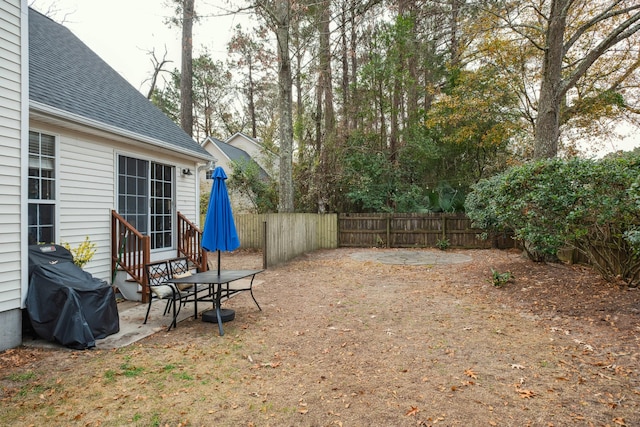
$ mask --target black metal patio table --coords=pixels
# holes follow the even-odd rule
[[[220,336],[224,335],[222,324],[221,307],[221,301],[224,296],[228,297],[235,293],[243,291],[250,291],[253,299],[257,306],[261,310],[260,306],[253,295],[252,287],[255,275],[265,270],[227,270],[215,271],[211,270],[204,272],[196,273],[189,276],[174,278],[166,281],[170,283],[181,284],[206,284],[213,288],[213,302],[216,313]],[[249,287],[237,288],[230,288],[231,283],[251,276]],[[197,307],[198,298],[196,294],[194,301],[195,319],[198,314]],[[209,300],[205,298],[199,300]]]

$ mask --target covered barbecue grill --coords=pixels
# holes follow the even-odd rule
[[[119,319],[115,294],[112,287],[105,281],[95,278],[74,264],[72,254],[61,245],[29,245],[29,285],[26,302],[26,306],[33,329],[40,337],[49,341],[56,341],[69,348],[80,349],[95,347],[95,340],[104,338],[119,331]]]

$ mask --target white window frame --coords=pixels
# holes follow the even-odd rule
[[[150,236],[152,252],[157,252],[175,250],[177,238],[176,234],[177,232],[175,199],[177,183],[175,165],[145,157],[131,153],[116,153],[116,160],[115,174],[116,178],[116,202],[117,210],[123,217],[127,218],[131,213],[124,212],[121,203],[121,197],[127,195],[122,193],[121,188],[121,182],[120,159],[124,157],[138,161],[145,162],[147,166],[145,181],[146,185],[146,199],[145,201],[147,210],[145,215],[146,225],[146,231],[139,230],[144,234]],[[153,202],[163,203],[170,203],[169,208],[170,212],[163,211],[160,215],[165,217],[164,220],[169,219],[170,223],[170,235],[162,247],[158,247],[155,235],[159,232],[153,229],[154,220],[158,219],[153,212],[152,205]],[[155,197],[152,185],[158,181],[156,179],[152,179],[153,169],[156,165],[170,170],[169,175],[170,181],[166,181],[166,174],[163,178],[164,182],[168,182],[171,186],[169,196],[163,193],[160,198]]]
[[[39,212],[37,215],[37,222],[36,226],[39,231],[37,241],[32,241],[31,234],[32,225],[30,220],[28,221],[27,228],[30,244],[39,243],[55,243],[59,238],[59,190],[60,176],[59,157],[60,143],[59,136],[48,132],[35,129],[29,129],[28,134],[28,142],[27,146],[28,154],[28,171],[27,182],[28,188],[27,193],[28,211],[30,211],[32,206],[51,206],[52,211],[51,232],[51,241],[43,241],[40,231],[42,227]],[[30,150],[31,134],[37,134],[40,146],[37,154],[38,158],[33,160],[38,163],[37,167],[39,171],[38,177],[35,178],[30,175],[30,170],[36,166],[32,161],[32,154]],[[51,197],[43,199],[42,197],[32,198],[30,189],[34,179],[38,179],[38,196],[41,196],[43,189],[42,182],[51,181],[50,185]],[[42,139],[43,136],[49,137],[53,139],[53,154],[49,155],[43,154],[41,149]],[[52,165],[53,174],[52,178],[42,178],[42,172],[43,158],[49,159]]]

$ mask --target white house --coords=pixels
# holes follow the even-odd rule
[[[225,140],[225,143],[241,150],[248,154],[251,158],[257,162],[261,167],[270,177],[275,178],[278,172],[278,166],[279,159],[277,155],[265,149],[263,145],[257,140],[241,132],[237,132]]]
[[[152,258],[165,258],[176,255],[178,244],[178,227],[176,217],[178,212],[197,224],[199,184],[197,171],[214,158],[183,131],[66,28],[28,7],[26,0],[3,0],[0,5],[0,146],[3,154],[0,158],[0,201],[0,267],[0,350],[20,345],[22,337],[22,311],[28,288],[27,244],[35,242],[67,242],[76,247],[87,235],[97,246],[97,253],[85,269],[100,279],[111,281],[113,256],[112,231],[113,212],[117,213],[150,239]]]
[[[239,163],[246,162],[254,162],[258,165],[261,178],[265,180],[270,178],[277,179],[271,175],[278,172],[273,163],[277,160],[274,154],[266,151],[256,140],[241,133],[236,133],[224,142],[216,138],[209,136],[201,143],[202,147],[216,159],[216,166],[221,166],[229,177],[233,170],[232,164],[235,162]],[[249,200],[241,195],[231,191],[230,196],[233,211],[238,213],[245,212],[252,212],[254,208]],[[210,171],[205,172],[207,173],[200,176],[202,187],[205,191],[207,180],[210,176]]]

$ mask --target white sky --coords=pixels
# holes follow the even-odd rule
[[[166,18],[173,14],[173,8],[166,5],[169,0],[29,0],[30,5],[45,14],[53,3],[56,12],[52,17],[59,22],[64,18],[63,24],[68,28],[95,52],[134,86],[146,95],[148,84],[144,82],[152,75],[153,67],[148,52],[155,48],[157,58],[162,59],[166,45],[168,59],[172,61],[165,69],[180,68],[181,49],[180,45],[181,31],[178,27],[169,28],[165,23]],[[194,56],[199,54],[205,46],[214,59],[225,61],[226,57],[226,46],[231,37],[233,28],[240,22],[245,30],[251,26],[250,17],[246,16],[221,16],[204,18],[194,25]],[[620,149],[629,150],[640,146],[640,130],[633,127],[619,128],[627,136],[623,139],[607,143],[604,152],[614,151]],[[220,9],[206,4],[210,2],[215,3],[220,0],[195,0],[196,12],[201,15],[220,14]]]

